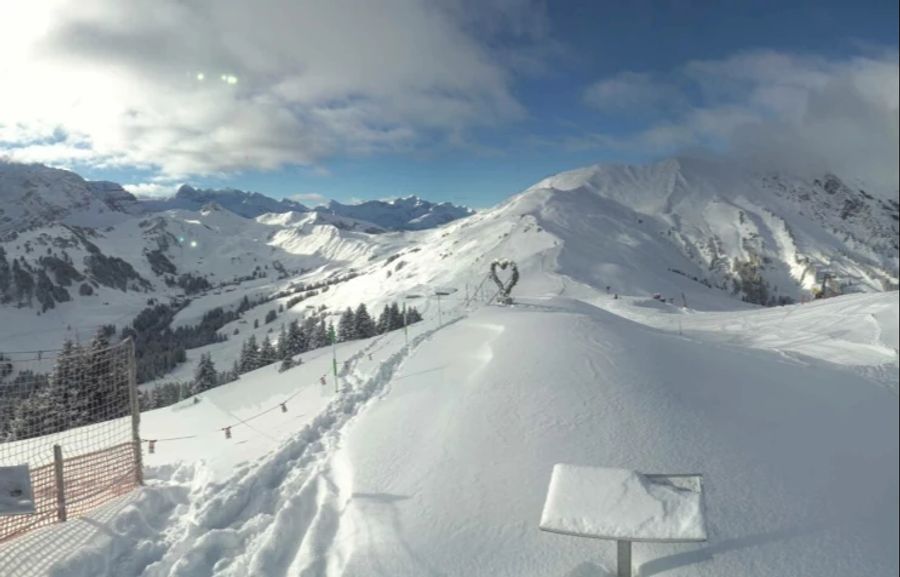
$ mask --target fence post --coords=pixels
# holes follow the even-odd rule
[[[132,440],[134,456],[135,470],[135,480],[138,485],[143,485],[142,454],[142,449],[140,435],[140,414],[139,399],[137,391],[136,378],[136,370],[135,347],[134,340],[129,337],[128,352],[128,378],[129,396],[131,412],[132,430]]]
[[[62,447],[57,444],[53,446],[54,460],[54,469],[57,498],[57,517],[60,522],[65,522],[67,517],[66,512],[65,490],[64,486],[63,467],[63,462]]]
[[[632,554],[631,541],[625,540],[617,540],[617,577],[632,577]]]

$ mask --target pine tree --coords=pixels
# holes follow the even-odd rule
[[[288,344],[287,331],[285,326],[282,322],[280,329],[276,348],[277,352],[277,358],[283,359],[290,355],[290,352],[288,348]]]
[[[195,395],[215,387],[218,381],[218,374],[216,370],[210,354],[206,353],[201,355],[200,359],[194,374],[194,380],[191,387],[190,394]]]
[[[63,408],[55,388],[48,384],[41,384],[36,387],[31,395],[16,406],[13,418],[9,426],[10,431],[8,437],[10,441],[19,440],[56,433],[64,429]]]
[[[57,357],[55,366],[51,376],[55,389],[61,398],[61,402],[71,426],[80,426],[90,423],[89,405],[91,401],[86,384],[86,353],[70,340],[66,340],[63,345],[63,349]]]
[[[241,355],[240,365],[241,373],[245,373],[254,370],[259,367],[260,353],[259,347],[256,341],[255,335],[251,335],[245,343]]]
[[[314,328],[310,337],[310,349],[314,349],[323,347],[329,344],[328,333],[327,327],[324,319],[320,319],[314,326]]]
[[[306,338],[306,349],[311,350],[316,348],[316,344],[314,342],[319,319],[313,315],[304,320],[302,326],[303,332]]]
[[[267,334],[266,335],[260,348],[260,352],[259,356],[260,360],[260,366],[265,366],[275,362],[278,360],[277,352]]]
[[[375,335],[376,329],[374,321],[371,318],[364,303],[361,303],[357,308],[354,315],[354,321],[356,338],[368,338]]]
[[[390,330],[394,330],[402,328],[405,326],[403,314],[400,309],[400,308],[396,302],[393,302],[390,307]]]
[[[351,308],[347,307],[340,317],[338,325],[338,340],[341,342],[352,340],[355,338],[355,319],[354,314]]]
[[[378,320],[376,324],[376,330],[378,334],[382,334],[387,332],[392,329],[390,329],[390,307],[386,304],[383,309],[379,316]]]
[[[130,411],[127,368],[121,363],[113,362],[115,352],[111,348],[108,332],[101,327],[90,343],[86,358],[85,377],[81,380],[84,393],[89,398],[88,417],[90,423],[98,422],[127,415]]]
[[[287,343],[288,341],[287,350],[289,355],[295,355],[305,352],[308,348],[308,341],[307,336],[296,319],[289,324],[288,328]]]
[[[292,368],[294,365],[292,357],[288,356],[283,359],[283,360],[279,368],[279,372],[283,372]]]

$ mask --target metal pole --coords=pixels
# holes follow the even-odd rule
[[[617,577],[632,577],[632,545],[631,541],[621,540],[617,540]]]
[[[132,439],[135,469],[135,480],[138,485],[143,485],[142,456],[142,448],[140,436],[140,409],[136,381],[136,371],[135,348],[134,342],[130,337],[128,340],[128,381],[132,426]]]
[[[65,522],[67,517],[65,495],[63,471],[63,459],[61,446],[57,444],[53,446],[54,458],[54,469],[57,497],[57,514],[59,522]]]

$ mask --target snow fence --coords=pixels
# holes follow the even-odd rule
[[[62,351],[7,354],[0,356],[0,466],[28,466],[33,500],[33,513],[6,514],[0,509],[0,542],[37,528],[84,514],[140,484],[142,471],[139,435],[139,413],[136,391],[133,341],[127,340],[115,345],[69,346]]]

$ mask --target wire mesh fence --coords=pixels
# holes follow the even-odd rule
[[[114,497],[126,493],[141,482],[141,460],[138,430],[139,418],[134,371],[134,350],[130,340],[111,346],[102,339],[95,339],[90,345],[80,346],[69,343],[59,352],[0,356],[0,466],[28,465],[35,511],[29,514],[0,515],[0,542],[33,529],[83,514]]]

